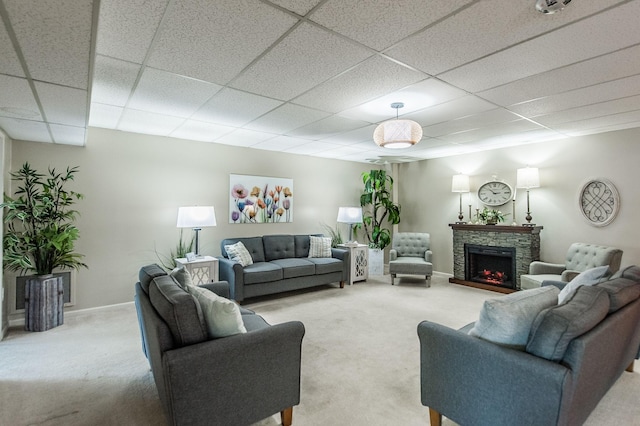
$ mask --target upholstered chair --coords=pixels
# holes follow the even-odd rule
[[[543,281],[547,280],[569,282],[580,273],[586,270],[600,266],[608,266],[612,274],[616,272],[620,267],[623,251],[617,248],[583,243],[573,243],[569,248],[565,259],[565,263],[559,264],[537,261],[532,262],[529,267],[529,274],[521,275],[520,279],[522,290],[540,287]]]
[[[430,249],[430,234],[426,233],[401,232],[393,234],[392,245],[390,252],[389,270],[391,277],[391,284],[394,285],[394,280],[397,274],[422,275],[426,278],[428,288],[430,285],[430,280],[433,272],[432,259],[432,252]]]

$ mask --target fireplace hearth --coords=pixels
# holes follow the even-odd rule
[[[516,289],[515,251],[515,247],[500,247],[471,244],[464,244],[465,262],[465,280],[512,289]]]

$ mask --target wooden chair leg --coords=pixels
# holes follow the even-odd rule
[[[437,411],[435,409],[429,408],[430,424],[432,426],[441,426],[442,422],[442,415]]]
[[[630,364],[626,369],[627,372],[634,372],[634,360],[632,360]]]
[[[340,288],[344,288],[345,284],[345,283],[344,281],[340,281]]]
[[[281,412],[281,421],[283,426],[291,426],[292,424],[292,415],[293,407],[289,407],[282,411]]]
[[[391,285],[394,285],[394,279],[396,276],[396,274],[390,274],[391,278]]]

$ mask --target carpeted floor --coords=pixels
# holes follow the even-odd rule
[[[428,425],[428,409],[420,404],[419,369],[419,350],[416,328],[419,322],[426,319],[457,328],[475,320],[484,300],[501,294],[447,283],[447,275],[434,275],[431,288],[426,288],[423,280],[407,277],[394,286],[389,285],[389,276],[376,277],[343,289],[330,286],[254,300],[244,306],[262,314],[270,324],[299,319],[306,327],[303,349],[301,404],[294,408],[293,421],[295,426]],[[14,328],[0,345],[0,425],[166,425],[147,361],[141,352],[139,332],[133,303],[67,315],[64,326],[41,333],[28,333]],[[587,426],[640,425],[640,405],[638,401],[640,373],[624,373],[587,421]],[[274,426],[279,424],[279,415],[260,421],[256,426]],[[444,425],[456,425],[445,418]]]

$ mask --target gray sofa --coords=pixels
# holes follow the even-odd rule
[[[301,322],[294,321],[271,326],[260,316],[249,310],[240,308],[246,333],[214,339],[209,339],[199,302],[156,264],[142,267],[135,288],[135,301],[142,337],[143,351],[149,361],[162,406],[170,425],[249,425],[280,412],[283,424],[289,426],[292,420],[292,407],[300,403],[301,346],[305,329]],[[230,296],[228,282],[215,282],[200,286],[226,298]]]
[[[349,250],[332,248],[331,253],[332,257],[322,258],[309,258],[310,239],[308,235],[266,235],[261,237],[235,238],[229,238],[221,241],[221,251],[222,255],[219,259],[219,279],[229,282],[231,289],[231,297],[236,301],[240,302],[247,298],[277,293],[339,282],[341,289],[349,278],[350,268]],[[251,255],[254,264],[243,267],[240,263],[229,259],[225,246],[235,244],[238,240],[242,242]]]
[[[579,287],[571,299],[565,304],[549,306],[536,314],[524,348],[519,350],[468,334],[469,326],[456,330],[425,320],[417,328],[421,350],[421,403],[430,408],[431,425],[439,425],[443,415],[462,425],[510,425],[582,425],[600,400],[625,370],[633,372],[633,361],[639,357],[640,335],[640,268],[634,266],[624,269],[607,281],[596,285]],[[551,287],[518,292],[522,295],[549,290],[559,291]],[[560,282],[544,282],[561,287],[567,284]]]

